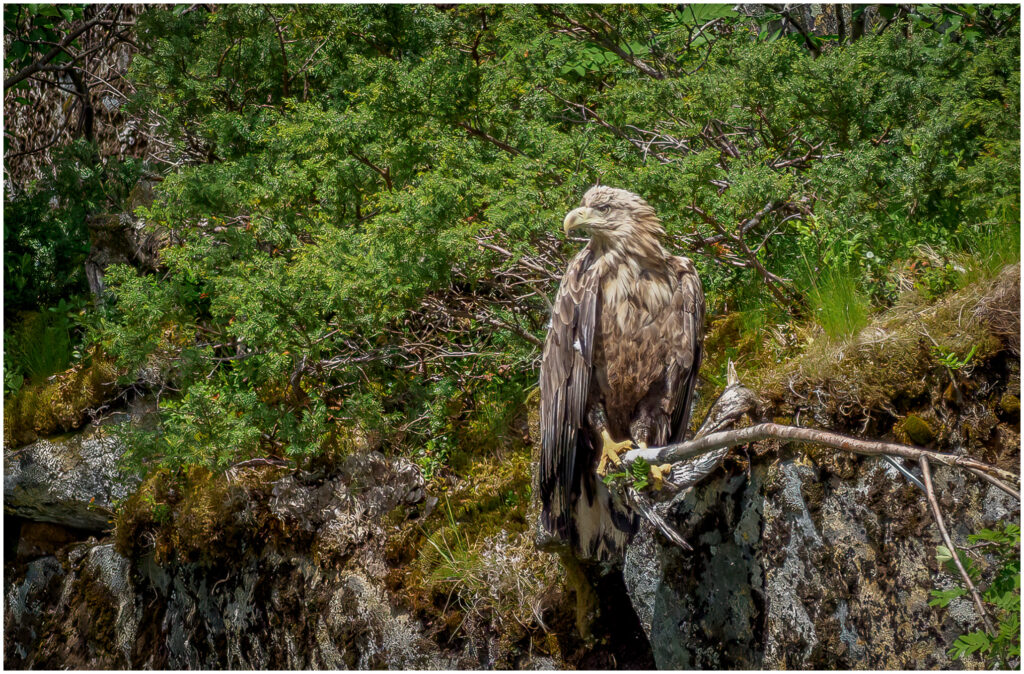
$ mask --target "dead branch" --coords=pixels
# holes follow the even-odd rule
[[[767,439],[771,439],[818,444],[853,453],[870,456],[892,455],[917,460],[924,458],[944,465],[976,470],[994,476],[1016,481],[1021,478],[1013,473],[969,457],[946,454],[895,443],[858,439],[835,432],[763,422],[741,429],[713,433],[704,437],[659,448],[633,449],[621,458],[626,466],[641,458],[651,463],[672,463],[698,457],[716,450],[738,446]],[[1019,500],[1019,494],[1013,494]]]
[[[960,574],[971,594],[978,612],[986,627],[986,631],[990,633],[993,631],[992,625],[984,608],[979,594],[970,577],[959,558],[959,555],[946,529],[939,505],[934,493],[929,462],[927,457],[921,456],[919,460],[926,489],[926,493],[933,516],[942,538]]]

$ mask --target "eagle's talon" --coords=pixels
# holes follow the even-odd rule
[[[663,487],[665,478],[671,473],[672,465],[667,463],[658,466],[652,465],[650,467],[651,483],[653,490],[659,490]]]
[[[629,440],[618,442],[613,441],[607,431],[602,431],[602,443],[601,454],[597,469],[598,475],[603,478],[607,475],[609,462],[616,466],[621,465],[620,455],[634,448]]]

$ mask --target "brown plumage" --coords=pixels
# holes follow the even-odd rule
[[[637,518],[625,505],[616,504],[595,471],[603,444],[609,439],[656,446],[685,438],[693,393],[701,358],[705,313],[703,289],[690,260],[668,254],[659,241],[665,233],[653,209],[640,196],[615,188],[596,186],[584,195],[581,206],[568,214],[564,222],[566,233],[579,227],[591,233],[591,241],[569,264],[556,297],[542,360],[540,382],[542,451],[539,484],[543,506],[541,525],[551,539],[569,544],[580,558],[602,560],[616,558],[636,528]]]

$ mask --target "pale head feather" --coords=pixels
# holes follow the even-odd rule
[[[667,254],[659,243],[665,232],[653,208],[641,197],[629,191],[602,185],[598,185],[589,189],[583,196],[580,207],[567,216],[566,221],[579,219],[590,232],[596,249],[601,253],[610,252],[625,256],[634,256],[644,258],[664,258]]]

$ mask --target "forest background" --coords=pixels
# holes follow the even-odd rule
[[[739,329],[722,354],[747,367],[793,354],[818,333],[836,339],[855,331],[910,286],[936,296],[964,282],[978,266],[994,268],[1019,254],[1019,10],[1010,6],[892,6],[844,36],[770,30],[787,18],[767,5],[752,19],[721,5],[573,7],[501,6],[186,6],[148,9],[127,20],[110,6],[9,5],[5,10],[5,109],[7,120],[48,112],[63,118],[63,135],[9,133],[5,158],[5,398],[34,397],[68,367],[110,367],[118,392],[147,386],[159,392],[163,429],[133,438],[131,455],[139,467],[205,465],[222,469],[238,461],[266,455],[294,461],[344,449],[352,433],[374,436],[388,451],[413,454],[430,477],[449,469],[457,453],[495,450],[534,387],[549,303],[567,260],[582,243],[562,239],[557,223],[597,181],[635,191],[652,202],[666,225],[672,250],[694,257],[707,291],[711,324],[727,316]],[[85,264],[110,216],[143,220],[156,238],[151,258],[109,265],[89,287]],[[124,73],[96,74],[95,57],[126,43],[134,53]],[[722,382],[725,357],[704,367],[705,395]],[[93,25],[60,51],[46,46],[90,21]],[[52,50],[58,53],[34,72],[11,82]],[[63,101],[56,111],[37,104],[56,93]],[[23,431],[7,413],[8,438]]]

